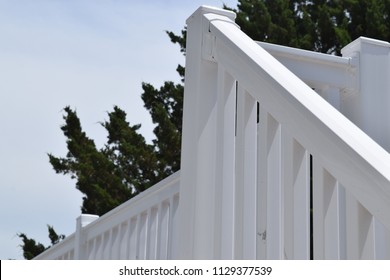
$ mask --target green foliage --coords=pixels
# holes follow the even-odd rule
[[[58,158],[50,154],[49,155],[50,162],[57,173],[69,174],[73,179],[77,179],[76,188],[84,194],[81,212],[101,215],[127,200],[132,194],[130,186],[124,184],[122,179],[115,165],[108,156],[105,150],[98,150],[95,145],[93,140],[89,139],[82,130],[79,119],[75,111],[73,111],[68,107],[65,108],[66,115],[64,116],[65,124],[61,127],[67,140],[67,144],[68,152],[65,158]]]
[[[167,31],[168,36],[170,37],[172,43],[177,44],[180,46],[180,50],[185,56],[186,50],[186,38],[187,34],[186,27],[181,31],[181,35],[177,35],[172,32],[169,32]],[[185,69],[183,66],[179,65],[178,66],[176,70],[182,78],[182,82],[184,82],[185,70]]]
[[[333,53],[339,51],[340,47],[339,38],[335,31],[334,27],[339,25],[335,16],[339,11],[340,6],[332,4],[332,1],[289,1],[279,0],[275,1],[269,0],[241,0],[238,4],[236,23],[241,26],[242,30],[248,34],[252,39],[272,43],[327,53]]]
[[[23,250],[23,255],[26,260],[30,260],[34,258],[36,256],[42,253],[46,249],[44,245],[40,243],[38,243],[33,239],[28,238],[25,234],[19,232],[18,237],[22,239],[23,245],[20,245],[20,246]]]
[[[61,127],[67,140],[68,154],[62,158],[49,154],[50,162],[57,173],[68,174],[76,180],[76,188],[83,193],[82,213],[102,215],[171,174],[179,169],[180,163],[180,150],[182,106],[182,85],[176,85],[170,81],[158,90],[149,84],[143,84],[144,93],[142,95],[146,108],[150,111],[153,122],[157,125],[154,131],[156,138],[152,144],[147,144],[144,138],[138,131],[141,125],[131,125],[126,119],[126,113],[117,106],[108,115],[109,119],[102,124],[108,134],[107,143],[103,148],[99,149],[95,146],[94,141],[88,138],[82,129],[77,113],[68,107],[65,108],[65,124]]]
[[[23,251],[23,255],[26,260],[30,260],[32,259],[46,250],[52,246],[56,244],[62,240],[65,239],[65,235],[58,235],[55,231],[52,226],[48,225],[47,224],[49,238],[51,242],[50,246],[46,247],[42,244],[35,241],[34,239],[28,238],[26,234],[21,233],[17,234],[18,237],[22,239],[23,245],[20,245]]]
[[[390,21],[389,15],[390,11],[390,0],[373,0],[369,1],[357,0],[348,0],[346,1],[339,1],[343,4],[343,8],[347,11],[350,16],[349,18],[348,31],[351,35],[351,38],[354,39],[360,36],[364,36],[383,40],[390,41],[389,25]]]
[[[172,43],[177,44],[175,43],[179,44],[180,48],[180,50],[184,55],[186,51],[186,27],[181,31],[181,35],[176,35],[175,33],[167,31],[166,32],[171,40]]]
[[[54,245],[58,243],[64,239],[65,239],[65,235],[62,234],[58,235],[52,226],[48,225],[47,224],[48,230],[48,235],[52,245]]]
[[[390,0],[376,0],[370,1],[358,0],[334,1],[327,0],[302,1],[296,0],[292,1],[274,0],[238,0],[237,9],[233,9],[237,14],[237,23],[252,39],[331,54],[340,54],[341,48],[353,40],[361,36],[365,36],[388,41],[390,39],[389,26]]]

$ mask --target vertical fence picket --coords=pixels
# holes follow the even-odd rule
[[[216,222],[214,234],[217,241],[215,244],[215,257],[225,259],[233,259],[234,249],[234,190],[235,184],[234,180],[235,156],[235,117],[236,89],[236,83],[233,77],[227,73],[223,67],[219,65],[218,68],[218,118],[217,122],[221,124],[217,129],[217,142],[220,143],[217,148],[216,184],[215,209],[215,222]]]
[[[342,259],[346,258],[346,248],[345,239],[346,231],[343,217],[345,200],[342,188],[338,181],[325,169],[321,165],[315,157],[313,160],[313,168],[314,172],[313,177],[313,211],[314,223],[313,227],[314,239],[314,259]]]
[[[93,240],[88,241],[87,246],[87,259],[90,260],[94,259],[94,257],[96,249],[95,245],[96,239],[91,239]]]
[[[310,158],[308,151],[294,139],[293,139],[288,131],[284,130],[282,131],[283,165],[284,215],[283,219],[284,223],[284,259],[310,259]]]
[[[257,174],[257,221],[256,219],[257,227],[257,232],[256,236],[257,242],[256,246],[257,254],[256,259],[267,259],[267,191],[267,176],[266,172],[267,168],[267,163],[266,159],[267,151],[267,113],[260,102],[259,107],[259,121],[257,127],[257,167],[258,165]]]
[[[129,247],[129,259],[138,259],[138,227],[139,221],[138,223],[139,218],[138,214],[137,216],[131,219],[130,224]]]
[[[157,236],[157,209],[158,208],[154,207],[150,209],[149,224],[148,247],[147,258],[148,259],[156,259]]]
[[[374,218],[367,210],[367,209],[360,205],[359,210],[359,244],[361,249],[361,253],[360,258],[363,259],[373,259],[375,255],[375,239],[374,222]]]
[[[267,249],[267,259],[282,259],[284,255],[282,230],[283,226],[283,222],[282,218],[283,212],[282,206],[283,202],[282,199],[283,195],[282,184],[282,167],[281,132],[281,124],[269,114],[267,114],[265,122],[266,128],[266,156],[265,160],[266,166],[265,176],[266,174],[267,196],[267,227],[266,231]]]
[[[120,228],[121,224],[119,224],[112,229],[112,236],[111,255],[111,259],[117,260],[119,258],[120,248],[119,250],[120,242]]]
[[[295,213],[296,215],[295,208],[296,206],[295,201],[294,176],[296,172],[297,165],[299,164],[299,159],[296,159],[298,153],[300,152],[295,150],[294,140],[287,131],[283,130],[282,133],[282,145],[283,157],[282,176],[283,198],[284,202],[283,203],[284,208],[283,215],[283,240],[284,244],[283,253],[283,259],[294,259],[295,250],[295,240],[296,236],[295,227]],[[304,227],[300,230],[304,231]],[[302,231],[301,234],[305,234]]]
[[[137,240],[138,240],[137,244],[138,248],[137,253],[138,251],[137,258],[138,259],[142,260],[145,259],[146,250],[146,246],[147,242],[146,243],[147,227],[147,213],[144,212],[139,215],[138,230],[138,236]]]
[[[120,229],[120,234],[119,253],[119,259],[123,260],[128,258],[129,239],[129,231],[130,221],[125,221],[121,224]]]
[[[377,238],[376,231],[376,227],[374,218],[365,207],[360,204],[351,194],[347,194],[347,213],[348,217],[347,224],[347,233],[348,237],[347,244],[347,253],[348,259],[372,259],[376,257],[376,241],[381,242],[375,238]],[[380,246],[384,246],[386,244],[380,244]]]
[[[281,126],[265,109],[260,102],[259,123],[259,137],[257,145],[259,150],[258,153],[258,166],[259,164],[257,184],[258,186],[257,204],[258,202],[257,211],[258,216],[257,223],[257,258],[264,259],[280,259],[284,257],[283,232],[283,208],[282,169],[282,145]]]
[[[95,245],[96,247],[96,252],[94,256],[93,255],[93,259],[97,260],[101,260],[103,255],[103,237],[104,236],[100,235],[96,237]]]
[[[346,227],[348,239],[347,240],[347,259],[351,259],[355,260],[360,259],[361,252],[360,248],[359,235],[359,219],[358,210],[360,206],[357,200],[353,197],[351,193],[346,193],[346,214],[348,218],[346,221]]]
[[[110,254],[112,243],[112,229],[107,231],[103,234],[103,238],[102,247],[103,247],[102,254],[102,259],[108,260],[111,257]]]
[[[177,242],[178,238],[178,214],[179,196],[177,195],[173,195],[170,199],[170,212],[169,233],[169,242],[170,242],[168,255],[167,256],[168,259],[176,259],[178,250],[179,250]]]
[[[256,193],[257,171],[257,115],[257,103],[255,99],[238,84],[237,103],[236,155],[236,173],[235,204],[235,233],[236,247],[235,258],[253,259],[256,258]]]
[[[169,200],[169,212],[168,221],[167,240],[167,259],[170,259],[172,254],[172,253],[171,249],[174,241],[172,234],[172,230],[174,216],[173,201],[173,197],[170,197]]]
[[[162,209],[163,206],[161,201],[158,205],[157,209],[157,213],[156,220],[157,221],[156,228],[156,250],[155,259],[161,259],[161,251],[162,241],[161,232],[162,214],[163,216]]]
[[[161,207],[161,211],[159,219],[160,221],[160,228],[159,233],[160,237],[159,256],[160,259],[167,259],[168,257],[168,237],[169,215],[170,207],[169,209],[169,204],[165,201],[163,201]]]
[[[152,244],[151,244],[150,240],[152,235],[151,231],[152,221],[152,210],[150,207],[146,212],[145,217],[146,215],[145,228],[145,248],[144,259],[150,259],[149,254],[150,248]]]

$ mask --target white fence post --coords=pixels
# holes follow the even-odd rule
[[[358,58],[359,62],[358,79],[360,82],[359,91],[354,94],[349,94],[341,98],[341,102],[340,111],[385,149],[390,152],[390,91],[390,43],[363,37],[360,37],[342,49],[343,56]],[[371,258],[389,258],[390,254],[388,242],[386,236],[389,236],[389,229],[384,228],[382,224],[372,216],[371,229],[373,242],[371,250]],[[351,246],[364,246],[360,243],[370,243],[365,239]],[[360,255],[354,255],[348,257],[366,258],[369,256],[362,254]],[[349,227],[351,231],[358,226],[357,224],[349,223]],[[357,210],[348,209],[350,213]],[[362,223],[359,219],[356,223]]]
[[[218,124],[219,114],[217,98],[224,98],[223,94],[219,94],[218,83],[218,71],[222,71],[213,59],[213,53],[216,41],[214,37],[209,33],[209,21],[203,15],[208,14],[217,19],[234,22],[235,14],[229,11],[202,6],[187,20],[187,42],[185,87],[182,144],[180,200],[179,205],[180,221],[179,248],[178,257],[186,259],[207,259],[220,258],[221,251],[219,241],[216,237],[221,230],[220,217],[220,210],[222,194],[218,190],[217,180],[221,180],[217,174],[217,170],[223,162],[218,156],[219,145],[218,140],[221,129]]]
[[[363,37],[360,37],[342,49],[343,56],[348,57],[357,57],[359,60],[359,70],[358,77],[360,84],[359,92],[352,94],[347,94],[341,101],[341,112],[390,153],[390,128],[389,124],[390,118],[390,81],[389,77],[390,73],[390,43]]]
[[[85,247],[83,235],[83,227],[84,227],[99,218],[99,216],[95,215],[85,214],[83,214],[77,218],[76,221],[75,243],[75,251],[74,258],[77,260],[81,260],[86,258],[85,253]]]

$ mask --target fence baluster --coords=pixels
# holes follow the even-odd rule
[[[313,168],[314,172],[313,177],[313,211],[314,223],[313,227],[314,239],[314,259],[342,259],[346,258],[346,246],[345,241],[346,230],[343,216],[345,212],[344,208],[345,200],[344,191],[338,181],[326,170],[322,166],[316,158],[313,159]]]
[[[283,154],[284,158],[283,163],[283,169],[284,215],[283,219],[284,223],[284,259],[310,259],[310,164],[309,153],[296,140],[292,138],[290,132],[283,130],[282,135]]]
[[[237,103],[236,161],[236,177],[235,200],[235,258],[252,259],[256,258],[256,193],[257,171],[257,115],[257,103],[249,93],[238,84]]]

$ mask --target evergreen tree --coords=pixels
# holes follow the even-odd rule
[[[389,29],[390,25],[390,0],[374,0],[370,1],[360,0],[317,0],[309,1],[295,0],[291,1],[277,0],[238,0],[237,9],[233,9],[237,14],[237,23],[252,39],[325,53],[339,55],[341,48],[357,38],[363,36],[389,41],[390,37]]]
[[[51,242],[51,245],[47,247],[40,243],[35,241],[34,239],[28,238],[26,234],[21,233],[17,234],[20,239],[21,237],[23,244],[24,245],[20,245],[23,251],[23,255],[26,260],[29,260],[40,254],[52,246],[56,244],[62,240],[65,239],[65,235],[58,235],[55,231],[52,226],[48,225],[47,224],[49,238]]]
[[[348,21],[348,32],[352,40],[360,36],[364,36],[381,40],[390,41],[390,34],[389,30],[390,26],[390,20],[389,16],[390,10],[390,0],[373,0],[369,1],[359,0],[349,0],[345,1],[340,1],[347,15]]]
[[[67,138],[67,144],[68,152],[65,158],[58,158],[50,154],[49,155],[50,162],[57,173],[70,174],[71,178],[77,179],[76,188],[84,194],[83,199],[83,204],[81,210],[82,213],[89,213],[101,215],[110,210],[117,205],[123,202],[131,196],[131,190],[123,182],[115,167],[115,164],[111,161],[104,150],[97,150],[93,140],[89,139],[82,130],[79,119],[75,111],[73,111],[68,107],[65,108],[66,115],[64,116],[65,124],[61,128]]]

